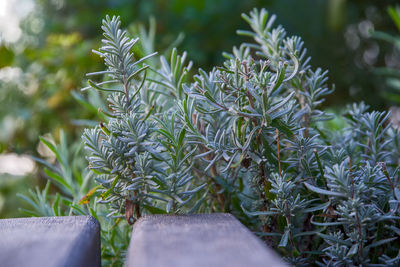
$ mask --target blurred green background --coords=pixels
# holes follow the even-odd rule
[[[330,70],[330,82],[336,84],[336,92],[327,99],[326,105],[336,110],[347,103],[363,100],[376,109],[383,109],[397,104],[386,97],[387,91],[386,77],[374,71],[379,67],[400,68],[399,50],[391,43],[370,36],[374,30],[397,36],[399,32],[387,12],[388,6],[395,5],[397,1],[371,0],[204,0],[30,0],[1,0],[0,5],[0,209],[0,218],[22,216],[17,212],[23,201],[15,197],[17,192],[23,193],[37,184],[43,183],[43,175],[35,164],[27,155],[47,157],[51,160],[52,155],[39,144],[38,137],[51,133],[57,138],[60,129],[64,129],[70,142],[79,142],[83,124],[96,116],[96,110],[84,109],[72,96],[71,91],[78,91],[84,83],[84,73],[101,69],[102,61],[91,53],[91,49],[99,47],[101,36],[100,23],[105,14],[120,15],[123,23],[133,32],[140,32],[140,25],[148,26],[150,16],[156,20],[156,34],[155,51],[165,49],[178,39],[180,51],[186,50],[196,69],[200,67],[206,69],[222,63],[222,52],[231,50],[232,46],[240,44],[245,39],[236,35],[236,30],[247,28],[240,15],[256,7],[264,7],[278,16],[276,24],[282,24],[288,32],[302,37],[312,59],[312,65]]]

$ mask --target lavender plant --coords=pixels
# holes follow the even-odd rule
[[[107,99],[110,109],[103,112],[110,118],[93,129],[86,129],[83,136],[85,147],[88,151],[89,168],[97,174],[96,180],[102,185],[101,192],[102,203],[108,203],[111,211],[109,216],[118,216],[123,213],[131,225],[146,210],[150,212],[180,212],[204,186],[192,182],[191,163],[190,157],[194,151],[188,152],[184,149],[187,145],[185,129],[179,125],[174,110],[162,109],[155,106],[165,101],[160,94],[151,91],[152,87],[146,81],[146,70],[149,66],[142,63],[156,52],[133,62],[133,55],[130,51],[138,40],[127,38],[127,32],[119,29],[120,23],[119,18],[111,18],[107,17],[103,22],[102,28],[104,32],[103,46],[99,50],[94,52],[103,58],[107,69],[103,71],[88,74],[88,76],[107,74],[108,79],[99,83],[89,80],[89,86],[95,89],[111,92]]]
[[[327,71],[312,68],[301,38],[287,35],[281,26],[274,27],[275,16],[270,16],[266,10],[254,10],[242,17],[250,24],[251,30],[237,32],[253,40],[233,48],[232,53],[223,53],[226,59],[223,65],[208,71],[200,69],[192,76],[191,63],[186,61],[186,52],[181,55],[174,48],[169,57],[161,55],[159,63],[153,59],[154,53],[139,59],[130,52],[138,40],[129,38],[127,32],[120,29],[119,17],[107,18],[103,21],[103,46],[95,53],[104,59],[106,70],[88,74],[88,76],[105,76],[103,81],[88,80],[89,88],[107,92],[108,108],[102,110],[104,120],[96,127],[84,130],[83,139],[87,152],[87,159],[98,185],[86,198],[96,196],[96,200],[88,203],[104,203],[109,217],[124,218],[131,224],[145,213],[229,212],[235,215],[269,245],[273,247],[290,263],[297,266],[398,266],[400,262],[398,237],[400,233],[399,210],[400,198],[399,175],[400,149],[399,131],[392,126],[387,112],[368,111],[368,107],[362,103],[348,106],[344,114],[347,127],[338,131],[331,130],[326,122],[335,117],[321,109],[325,97],[333,92],[332,86],[328,85]],[[149,66],[144,63],[151,57],[153,65]]]

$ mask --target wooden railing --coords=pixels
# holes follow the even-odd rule
[[[38,267],[72,267],[101,266],[100,255],[100,226],[95,218],[88,216],[73,216],[69,217],[58,217],[26,218],[8,219],[0,220],[0,266],[5,267],[17,267],[21,266]]]
[[[134,224],[132,236],[125,263],[126,267],[218,267],[222,266],[237,267],[275,267],[286,266],[280,258],[270,249],[266,246],[235,218],[229,214],[201,214],[184,216],[166,215],[151,215],[142,217]],[[72,217],[26,218],[0,220],[0,267],[13,267],[26,266],[33,267],[100,266],[100,230],[98,222],[92,217],[87,216]]]

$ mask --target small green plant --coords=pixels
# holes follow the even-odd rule
[[[138,59],[130,52],[138,39],[129,39],[127,32],[120,29],[119,17],[107,18],[103,21],[103,46],[95,53],[104,59],[106,69],[87,76],[104,76],[104,80],[89,80],[87,88],[107,92],[108,108],[101,110],[103,119],[96,127],[84,131],[83,137],[90,169],[98,185],[83,198],[89,205],[104,206],[108,217],[119,220],[123,217],[131,224],[144,214],[157,213],[229,212],[233,214],[282,255],[289,263],[299,266],[358,266],[363,265],[386,266],[399,266],[400,260],[398,238],[400,234],[399,212],[400,196],[399,178],[400,142],[399,132],[390,125],[388,112],[368,112],[368,107],[362,103],[348,106],[344,114],[347,127],[332,132],[325,123],[335,116],[320,109],[325,97],[333,92],[327,82],[327,71],[312,68],[301,38],[288,36],[281,26],[273,27],[275,18],[263,9],[253,11],[243,17],[251,27],[251,31],[237,31],[242,35],[252,38],[252,43],[245,43],[225,54],[226,62],[208,72],[201,69],[193,76],[185,52],[180,56],[175,48],[169,57],[161,56],[160,63],[151,66],[144,64],[153,54]]]
[[[39,158],[35,158],[37,162],[44,166],[43,171],[49,179],[45,187],[41,190],[37,187],[33,190],[29,191],[28,195],[18,194],[19,197],[25,200],[30,208],[20,210],[24,215],[36,217],[61,216],[82,215],[90,215],[96,218],[101,224],[102,262],[103,266],[122,266],[124,261],[122,255],[125,251],[129,243],[129,237],[130,229],[129,224],[122,220],[116,220],[107,217],[108,209],[103,205],[99,205],[90,197],[95,194],[96,187],[93,180],[93,175],[84,165],[84,159],[82,151],[82,145],[77,142],[73,144],[68,144],[64,132],[60,131],[60,140],[57,145],[52,137],[40,138],[44,146],[54,153],[56,160],[55,162]]]

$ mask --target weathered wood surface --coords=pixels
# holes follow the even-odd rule
[[[100,226],[96,219],[90,216],[72,216],[68,217],[56,217],[26,218],[6,219],[0,220],[0,266],[5,267],[20,267],[24,266],[35,267],[72,267],[101,266],[100,251]]]
[[[202,214],[183,216],[154,215],[142,217],[134,225],[126,262],[126,267],[220,267],[224,266],[235,267],[275,267],[286,266],[280,258],[270,249],[266,246],[244,226],[230,214]]]

